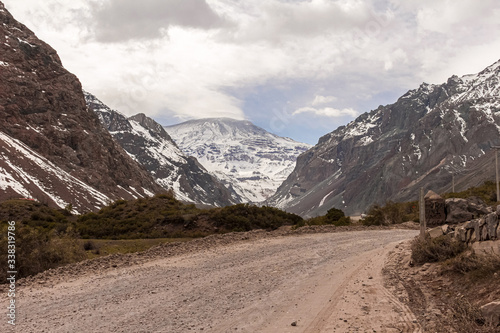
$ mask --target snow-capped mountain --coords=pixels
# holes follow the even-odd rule
[[[386,200],[400,201],[418,199],[418,188],[423,187],[439,193],[451,191],[452,173],[455,173],[456,190],[463,190],[487,180],[495,180],[493,145],[500,145],[500,60],[477,74],[460,77],[452,76],[446,83],[439,85],[423,84],[417,89],[409,91],[394,104],[383,106],[362,115],[352,122],[322,137],[316,146],[298,158],[296,169],[267,203],[304,216],[323,214],[331,207],[340,208],[351,214],[364,212],[373,203],[384,204]]]
[[[260,202],[272,195],[293,169],[298,155],[309,149],[310,145],[300,143],[288,138],[284,138],[270,133],[248,121],[243,121],[226,118],[213,118],[209,119],[192,120],[166,128],[177,144],[187,155],[196,157],[201,164],[241,196],[243,202]]]
[[[162,189],[142,167],[131,159],[100,124],[95,114],[87,109],[79,79],[64,68],[55,50],[36,37],[34,33],[13,18],[0,1],[0,200],[23,197],[33,198],[52,206],[63,208],[70,205],[78,212],[97,209],[114,200],[122,198],[130,199],[151,195]]]
[[[165,189],[172,189],[179,200],[217,206],[223,206],[233,204],[240,201],[238,194],[232,193],[213,176],[208,173],[197,161],[194,157],[187,157],[177,146],[161,125],[143,114],[138,114],[128,118],[124,115],[111,109],[90,93],[85,92],[85,97],[87,104],[98,116],[104,126],[129,155],[151,173],[156,182]]]

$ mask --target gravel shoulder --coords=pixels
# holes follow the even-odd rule
[[[421,329],[411,310],[389,290],[382,270],[390,253],[397,251],[403,241],[413,238],[418,232],[413,230],[365,230],[355,231],[308,233],[279,232],[275,233],[255,232],[218,236],[184,244],[161,246],[139,254],[112,256],[60,268],[20,282],[18,297],[17,332],[289,332],[417,332]],[[0,306],[5,307],[6,303],[3,299]]]

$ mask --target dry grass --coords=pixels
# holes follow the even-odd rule
[[[425,263],[440,262],[453,258],[465,251],[467,247],[466,244],[448,236],[442,236],[437,238],[432,239],[428,237],[424,239],[418,238],[414,239],[411,245],[412,259],[415,264],[420,265]]]

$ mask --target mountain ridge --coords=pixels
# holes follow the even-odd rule
[[[152,175],[156,182],[166,190],[172,190],[177,198],[183,201],[212,206],[225,206],[239,202],[239,197],[230,191],[213,176],[206,171],[196,158],[187,156],[182,152],[162,126],[154,120],[143,113],[139,113],[130,117],[124,115],[117,111],[110,108],[92,94],[85,92],[86,103],[98,116],[103,125],[132,158],[142,165]]]
[[[479,73],[462,76],[452,76],[445,83],[438,85],[423,83],[416,89],[410,90],[393,103],[360,115],[357,119],[320,138],[317,145],[298,158],[297,166],[277,192],[267,203],[304,216],[323,214],[330,207],[340,208],[351,214],[363,213],[372,203],[384,204],[386,200],[400,201],[405,200],[417,200],[418,187],[425,187],[439,193],[447,190],[451,183],[452,172],[461,172],[457,180],[457,186],[475,186],[495,175],[490,164],[494,156],[488,147],[500,144],[500,61],[489,66]],[[472,170],[484,170],[478,175],[472,174]]]
[[[2,144],[0,159],[1,183],[0,200],[18,196],[33,197],[52,206],[63,208],[70,205],[77,211],[95,210],[109,202],[121,198],[130,199],[153,194],[161,189],[144,169],[131,159],[100,124],[96,115],[87,109],[80,81],[64,68],[56,51],[13,17],[0,1],[0,129]]]
[[[244,202],[261,202],[274,193],[281,183],[292,170],[298,155],[308,149],[310,145],[297,142],[289,138],[284,138],[268,132],[247,120],[238,120],[230,118],[203,118],[165,127],[177,144],[187,155],[195,156],[202,165],[241,196]]]

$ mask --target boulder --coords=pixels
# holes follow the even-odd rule
[[[459,198],[454,198],[445,200],[446,214],[446,224],[456,224],[466,222],[472,220],[474,216],[468,209],[468,204],[467,200]]]
[[[500,301],[495,301],[490,303],[489,303],[482,306],[480,308],[481,313],[485,319],[487,325],[495,327],[498,327],[500,324]]]
[[[469,237],[469,242],[472,243],[476,242],[478,240],[477,235],[479,233],[474,230],[470,230],[471,232],[470,239]]]
[[[427,231],[427,233],[431,239],[433,239],[441,236],[444,235],[442,228],[439,226],[434,228],[433,228]]]
[[[465,233],[465,242],[468,243],[470,242],[471,237],[473,233],[473,231],[471,230],[466,230]]]
[[[440,196],[433,191],[429,191],[425,196],[424,201],[425,199],[425,210],[426,224],[429,226],[435,226],[444,224],[446,220],[446,207],[445,200]]]
[[[466,199],[458,198],[454,198],[445,200],[446,212],[446,223],[451,224],[456,224],[465,222],[493,212],[492,208],[486,205],[481,199],[476,197]]]
[[[462,242],[466,242],[467,240],[467,230],[463,227],[459,227],[455,229],[455,232],[456,238]]]
[[[469,205],[469,211],[473,213],[476,216],[481,216],[489,214],[493,212],[494,212],[493,208],[487,205],[481,198],[473,196],[466,199],[468,201]]]
[[[498,215],[495,213],[491,213],[487,215],[486,215],[484,219],[485,220],[485,224],[484,228],[488,230],[489,239],[496,239],[497,235],[496,231],[498,226],[499,221],[498,220]]]
[[[485,226],[484,225],[481,229],[481,236],[480,241],[486,241],[490,239],[488,231],[488,228]]]

